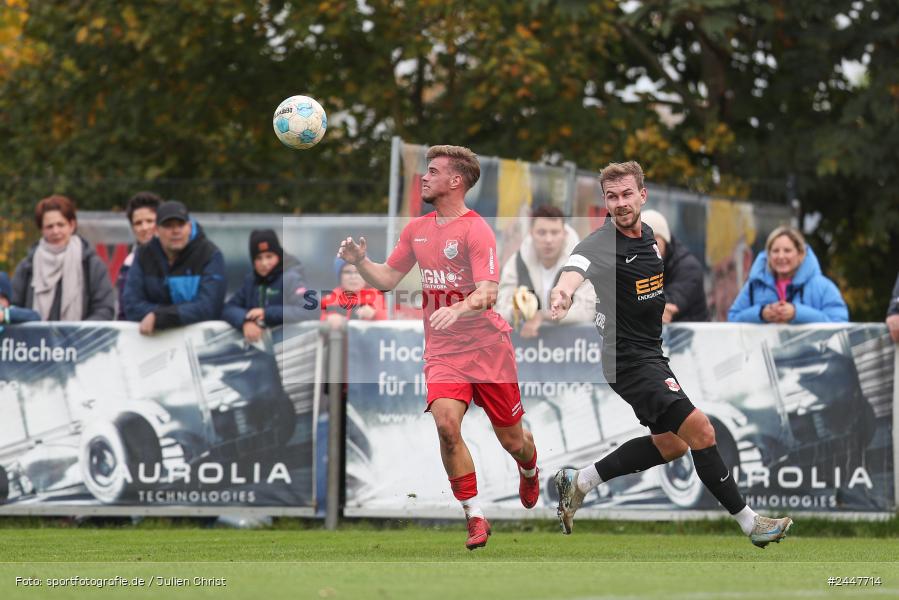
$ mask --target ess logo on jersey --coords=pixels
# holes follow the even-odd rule
[[[638,301],[644,301],[658,296],[663,293],[663,273],[659,273],[648,278],[637,280],[635,284],[636,293]]]
[[[663,272],[648,278],[635,281],[636,291],[638,295],[655,291],[663,287]]]

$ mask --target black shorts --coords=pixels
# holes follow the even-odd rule
[[[649,428],[652,434],[676,433],[684,421],[695,408],[680,386],[665,360],[659,360],[640,364],[617,371],[616,383],[609,383],[613,390],[630,404],[641,424]]]

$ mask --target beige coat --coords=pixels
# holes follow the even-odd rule
[[[494,309],[511,324],[513,316],[512,296],[519,286],[515,255],[513,254],[504,265],[501,271],[497,301]],[[592,322],[595,317],[595,291],[590,281],[585,281],[575,294],[573,305],[561,323]],[[519,251],[527,268],[536,294],[541,300],[545,294],[541,274],[541,266],[537,258],[532,237],[528,234],[524,239]],[[555,266],[556,271],[560,270],[566,263],[571,253],[580,240],[575,230],[566,223],[565,227],[567,234],[566,243]],[[549,307],[542,307],[545,320],[549,320]]]

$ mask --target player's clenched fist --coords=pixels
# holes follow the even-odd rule
[[[565,317],[572,303],[572,297],[563,289],[556,287],[551,290],[550,301],[550,315],[553,320],[560,320]]]
[[[350,264],[356,265],[366,257],[367,242],[362,236],[357,244],[352,237],[348,237],[342,241],[338,250],[337,256]]]

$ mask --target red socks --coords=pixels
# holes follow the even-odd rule
[[[533,457],[529,461],[525,462],[517,462],[520,468],[525,471],[529,471],[533,470],[536,466],[537,462],[537,452],[535,447]]]
[[[452,491],[456,499],[460,501],[467,500],[477,495],[477,481],[475,472],[470,473],[456,478],[449,478]]]

